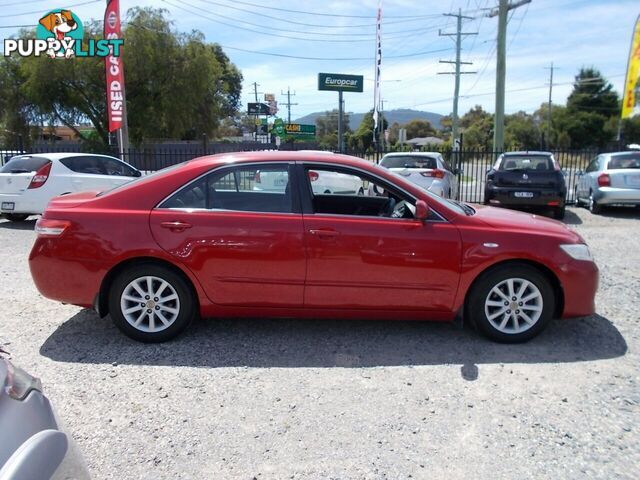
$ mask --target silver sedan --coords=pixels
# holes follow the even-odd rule
[[[603,205],[640,205],[640,152],[635,151],[620,152],[600,154],[590,162],[585,172],[578,172],[578,180],[575,188],[576,200],[577,205],[587,205],[590,211],[595,214],[600,213]]]

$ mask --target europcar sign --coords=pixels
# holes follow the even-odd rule
[[[363,76],[355,75],[324,73],[318,73],[318,90],[353,92],[363,92]]]

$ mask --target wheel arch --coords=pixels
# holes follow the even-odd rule
[[[498,262],[487,267],[476,275],[469,287],[466,294],[463,305],[465,310],[467,310],[467,304],[474,288],[483,277],[488,274],[499,268],[511,265],[523,265],[531,267],[537,270],[549,280],[555,297],[555,309],[553,314],[553,318],[560,318],[564,309],[564,293],[561,282],[552,270],[542,263],[526,259],[509,259]]]
[[[120,262],[110,269],[102,280],[99,291],[94,302],[95,309],[100,317],[104,317],[109,314],[109,306],[108,293],[111,286],[119,274],[134,266],[145,264],[152,264],[162,266],[167,268],[183,278],[187,284],[198,304],[197,308],[199,311],[201,298],[195,284],[188,274],[182,269],[170,261],[156,257],[146,256],[140,256],[126,259]]]

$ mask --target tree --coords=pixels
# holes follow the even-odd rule
[[[593,68],[582,68],[575,78],[573,89],[567,100],[567,109],[571,112],[580,112],[595,113],[607,117],[619,115],[620,109],[620,101],[618,95],[613,89],[613,85],[605,79],[597,69]]]
[[[326,111],[324,115],[316,118],[316,137],[321,148],[332,150],[337,150],[338,146],[338,122],[339,112],[337,108],[330,111]],[[347,133],[350,132],[349,118],[348,114],[343,114],[343,133]]]
[[[537,148],[540,143],[540,134],[533,115],[528,114],[525,112],[521,111],[514,114],[506,116],[505,121],[505,144],[508,150],[531,150]]]
[[[411,139],[415,138],[424,137],[435,136],[437,132],[436,131],[428,120],[415,119],[408,122],[408,123],[403,126],[407,131],[407,139]]]
[[[367,150],[371,148],[373,143],[374,131],[373,109],[365,114],[362,121],[356,131],[351,136],[351,142],[350,146],[355,149],[362,150]],[[382,128],[385,130],[388,128],[388,121],[383,116],[382,120]],[[381,127],[379,123],[378,128]]]
[[[477,105],[460,118],[460,125],[463,130],[463,148],[474,150],[487,150],[491,148],[493,136],[493,116],[487,112],[483,110],[481,106]]]
[[[195,31],[188,34],[179,34],[172,30],[172,24],[165,18],[166,10],[137,7],[129,10],[123,36],[126,40],[122,51],[127,93],[127,103],[130,138],[135,145],[154,138],[192,139],[215,135],[222,119],[236,114],[240,101],[242,76],[217,44],[206,43],[202,33]],[[106,109],[104,60],[95,56],[52,61],[44,57],[2,59],[0,87],[9,86],[8,92],[0,88],[0,103],[3,107],[1,120],[7,130],[15,129],[11,124],[34,125],[36,117],[51,124],[65,125],[79,133],[76,128],[79,123],[90,122],[96,130],[94,141],[104,146],[108,143]],[[98,22],[85,22],[85,38],[102,39],[102,25]],[[34,32],[25,32],[21,36],[34,37]],[[9,110],[17,112],[8,116]]]

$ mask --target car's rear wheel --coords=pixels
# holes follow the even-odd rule
[[[597,214],[601,213],[602,209],[601,205],[596,201],[594,197],[593,192],[590,192],[589,199],[588,207],[590,212],[593,214]]]
[[[541,272],[531,266],[510,264],[490,271],[479,278],[470,292],[467,305],[469,315],[481,333],[496,341],[506,343],[517,343],[526,341],[538,335],[548,324],[552,318],[555,307],[555,297],[549,281]]]
[[[180,275],[165,267],[153,264],[142,264],[131,268],[120,274],[114,281],[109,292],[109,311],[116,326],[129,337],[142,342],[162,342],[174,338],[187,328],[196,314],[196,299],[189,285]]]
[[[21,222],[27,219],[30,216],[27,214],[3,214],[2,216],[8,220],[14,222]]]

